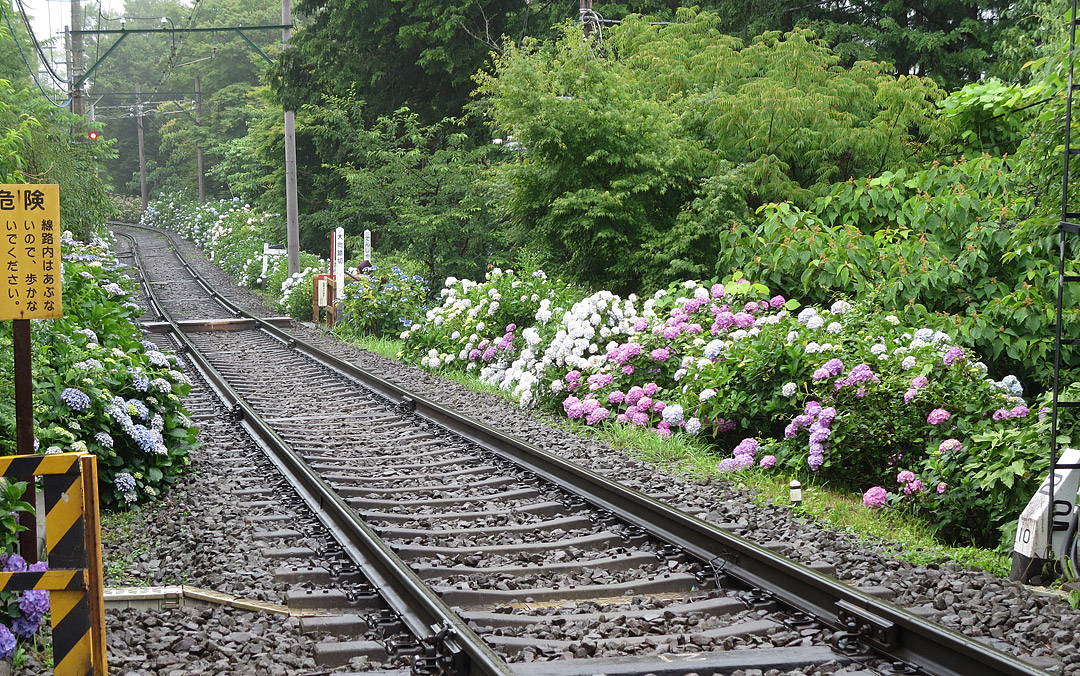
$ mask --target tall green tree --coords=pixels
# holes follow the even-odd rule
[[[930,76],[949,89],[977,79],[994,67],[1004,30],[1018,20],[1017,13],[1011,10],[1014,3],[998,0],[978,2],[973,0],[887,0],[883,2],[835,0],[808,2],[801,0],[756,0],[751,3],[722,0],[705,6],[715,9],[722,18],[726,29],[745,38],[767,30],[789,31],[797,27],[811,27],[848,65],[860,59],[891,63],[897,75]]]
[[[635,16],[608,30],[602,48],[582,40],[578,27],[566,26],[557,44],[507,45],[492,76],[481,78],[481,90],[495,130],[512,136],[522,150],[498,170],[500,206],[522,242],[540,244],[566,263],[566,274],[582,282],[622,291],[677,276],[711,276],[720,238],[703,227],[695,212],[706,202],[739,222],[765,201],[792,200],[805,204],[834,180],[877,173],[886,167],[914,167],[936,153],[935,142],[948,127],[937,117],[935,103],[944,93],[929,79],[890,76],[877,64],[862,61],[847,69],[838,65],[839,57],[801,32],[766,34],[749,44],[721,33],[717,15],[682,9],[675,25],[659,27]]]

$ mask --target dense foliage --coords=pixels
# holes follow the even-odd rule
[[[660,28],[636,17],[613,29],[602,53],[580,39],[579,28],[567,26],[555,44],[508,45],[481,86],[493,125],[526,149],[496,168],[497,200],[513,225],[520,242],[542,247],[566,274],[585,284],[631,291],[643,275],[647,283],[665,283],[679,277],[711,275],[722,245],[714,235],[727,223],[751,221],[753,209],[765,202],[789,199],[805,204],[836,180],[877,173],[889,167],[913,169],[934,156],[934,141],[947,134],[948,126],[936,113],[935,103],[944,93],[928,79],[889,77],[878,64],[860,62],[849,68],[839,67],[838,58],[803,32],[764,35],[747,46],[718,32],[716,16],[682,10],[679,24]]]

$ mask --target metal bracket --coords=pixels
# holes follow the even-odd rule
[[[416,404],[415,400],[410,397],[403,397],[398,406],[403,412],[410,413],[416,411]]]
[[[886,652],[896,651],[900,644],[900,634],[899,629],[893,622],[872,613],[865,609],[841,599],[837,604],[837,619],[844,624],[849,636],[870,646]]]

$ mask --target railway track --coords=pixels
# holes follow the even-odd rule
[[[130,229],[153,312],[161,320],[149,325],[171,336],[236,418],[258,442],[307,507],[318,514],[321,532],[335,541],[332,558],[319,563],[299,546],[291,554],[309,558],[281,574],[284,579],[325,588],[298,590],[295,598],[337,613],[303,620],[304,627],[347,635],[345,650],[403,652],[414,656],[414,673],[479,674],[725,674],[750,669],[823,673],[1046,674],[1017,659],[927,621],[634,490],[454,412],[318,350],[274,323],[252,318],[220,296],[174,253],[161,234]],[[274,527],[261,534],[290,554],[289,544],[312,534],[290,526],[287,509],[259,515]]]

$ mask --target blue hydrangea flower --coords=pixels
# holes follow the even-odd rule
[[[172,391],[172,386],[170,382],[162,378],[157,378],[149,382],[149,386],[162,393],[168,393]]]
[[[131,438],[135,441],[142,451],[146,453],[158,453],[157,447],[160,442],[160,434],[155,432],[141,424],[134,424],[130,434]]]
[[[99,432],[95,434],[95,441],[101,446],[105,448],[113,448],[114,442],[112,437],[108,433],[104,432]]]
[[[150,416],[148,407],[141,401],[137,399],[129,399],[126,403],[126,411],[128,415],[134,417],[136,416],[141,419],[148,420]]]
[[[136,483],[133,475],[127,472],[120,472],[115,475],[113,480],[114,486],[119,493],[133,493],[136,489]]]
[[[76,388],[66,388],[61,392],[61,397],[65,404],[74,412],[83,412],[89,409],[91,401],[88,395]]]
[[[111,295],[115,296],[122,295],[126,292],[116,283],[108,283],[103,286],[104,290]]]
[[[88,338],[90,342],[95,344],[99,342],[97,334],[91,329],[87,328],[83,328],[75,331],[77,333],[84,335]]]
[[[146,355],[151,365],[161,367],[169,367],[170,363],[167,357],[159,351],[155,350],[147,350]]]
[[[666,422],[670,425],[677,425],[683,421],[684,411],[682,406],[678,404],[673,404],[664,408],[661,415],[664,422]]]
[[[142,392],[146,392],[150,385],[150,378],[135,369],[128,369],[132,376],[132,387],[138,391]]]

